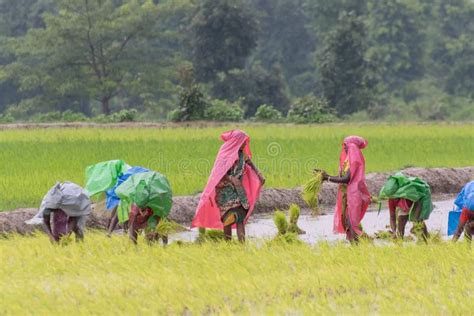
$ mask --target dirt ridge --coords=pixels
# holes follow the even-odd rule
[[[439,194],[454,194],[460,191],[463,185],[474,178],[474,166],[459,168],[409,168],[402,170],[406,175],[419,177],[428,182],[434,195]],[[272,188],[264,189],[256,206],[255,213],[267,213],[272,211],[276,208],[285,209],[292,203],[297,203],[300,207],[305,208],[306,206],[300,195],[301,187],[290,189]],[[28,208],[26,209],[19,209],[8,212],[0,212],[0,234],[15,232],[22,234],[27,234],[38,228],[30,225],[26,225],[24,221],[29,219],[35,215],[38,209]],[[170,218],[178,222],[186,225],[190,223],[192,219],[199,200],[200,194],[191,196],[178,196],[173,198],[173,207],[171,211]],[[366,175],[366,180],[371,194],[377,195],[385,181],[392,172],[384,172],[380,173],[370,173]],[[319,198],[322,205],[328,208],[334,205],[336,199],[337,185],[330,183],[324,183]],[[107,213],[99,212],[94,212],[89,218],[87,225],[91,228],[104,228],[107,220]]]

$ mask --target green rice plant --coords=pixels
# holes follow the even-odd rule
[[[384,246],[380,247],[361,242],[358,247],[349,247],[342,243],[331,244],[324,242],[312,246],[302,243],[274,242],[270,244],[248,242],[244,245],[224,242],[197,244],[182,244],[172,243],[166,248],[139,243],[135,246],[124,236],[115,235],[108,239],[103,233],[87,232],[83,243],[72,242],[67,246],[52,245],[44,233],[26,237],[11,235],[9,239],[0,239],[0,315],[84,315],[189,314],[193,315],[212,314],[295,314],[302,315],[351,314],[470,315],[474,309],[473,290],[471,276],[474,263],[473,249],[462,243],[441,242],[434,244],[405,244],[401,247]]]
[[[323,175],[321,171],[315,171],[312,178],[304,184],[302,191],[302,198],[308,205],[311,209],[313,215],[319,215],[319,193],[321,189],[323,180]]]
[[[168,235],[181,232],[187,231],[189,230],[185,227],[174,221],[167,219],[161,219],[156,228],[156,232],[160,235],[164,236],[168,236]]]
[[[417,241],[422,241],[427,242],[430,236],[424,236],[424,230],[426,226],[426,224],[422,221],[418,222],[413,222],[413,225],[410,231],[417,239]]]
[[[305,231],[298,227],[298,221],[300,214],[300,209],[298,205],[296,204],[291,204],[289,208],[289,221],[288,232],[298,234],[296,235],[305,234]]]
[[[283,235],[287,234],[289,225],[285,214],[283,211],[277,209],[274,213],[273,220],[278,231],[278,235]]]
[[[430,232],[428,239],[428,242],[431,243],[439,243],[443,242],[443,240],[442,235],[440,231],[435,231],[437,232]]]
[[[292,233],[288,232],[283,235],[278,235],[273,238],[274,239],[267,241],[267,245],[271,246],[273,245],[290,244],[303,243],[298,237],[297,233]]]
[[[474,149],[474,129],[472,124],[335,124],[313,125],[237,124],[206,127],[156,128],[133,127],[127,128],[65,128],[0,130],[0,173],[2,177],[0,184],[0,211],[23,207],[38,207],[43,196],[56,181],[71,181],[84,186],[84,170],[87,165],[110,159],[122,159],[134,166],[141,166],[164,173],[169,180],[175,195],[185,195],[199,193],[205,185],[214,161],[217,150],[222,143],[219,136],[223,131],[239,127],[250,135],[254,162],[266,177],[266,187],[294,188],[302,184],[315,164],[331,174],[337,173],[339,155],[343,138],[348,135],[359,135],[368,139],[369,145],[363,152],[366,159],[366,172],[392,171],[407,165],[422,167],[456,167],[471,166]],[[402,148],[409,143],[411,150],[402,154],[393,153],[393,148]]]
[[[289,223],[284,212],[280,210],[275,210],[273,218],[276,227],[278,232],[277,236],[273,239],[269,241],[269,245],[276,243],[300,243],[300,241],[297,234],[306,233],[297,226],[297,222],[299,217],[299,207],[294,204],[290,206],[289,214],[290,212],[290,221]]]
[[[210,229],[206,231],[206,236],[209,240],[214,241],[220,241],[225,239],[225,236],[223,231],[222,230],[218,230]]]
[[[380,230],[374,233],[374,237],[377,239],[386,240],[392,240],[394,239],[394,235],[393,232],[384,230]]]
[[[199,234],[195,241],[198,244],[206,242],[219,242],[225,240],[225,235],[223,231],[224,230],[217,230],[211,229],[199,228],[198,230]]]

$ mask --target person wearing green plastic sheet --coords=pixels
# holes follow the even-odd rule
[[[400,172],[390,176],[381,190],[379,197],[380,200],[388,200],[390,216],[390,226],[394,237],[404,238],[407,221],[410,221],[414,223],[413,231],[416,232],[420,231],[424,241],[428,236],[428,232],[426,224],[424,221],[428,219],[433,209],[431,198],[431,193],[429,185],[424,181],[417,177],[409,177]]]
[[[117,211],[119,200],[115,193],[115,188],[126,179],[130,175],[130,171],[137,167],[132,168],[122,160],[110,160],[97,163],[86,167],[86,183],[85,188],[91,197],[98,196],[105,193],[106,197],[106,209],[112,213],[107,224],[108,235],[109,237],[117,225],[118,220]],[[124,230],[128,230],[127,223],[123,223]],[[142,168],[139,172],[150,171]]]
[[[120,202],[117,213],[120,224],[128,221],[128,233],[132,242],[137,243],[137,238],[140,231],[144,231],[146,239],[150,242],[162,239],[163,243],[167,244],[168,240],[167,236],[161,235],[157,232],[157,228],[160,221],[166,219],[170,212],[172,204],[172,193],[170,185],[166,177],[158,172],[151,171],[132,175],[115,189],[116,194],[120,198]]]
[[[146,231],[145,232],[145,236],[146,240],[150,243],[161,239],[164,245],[168,245],[168,236],[160,233],[156,232],[156,228],[161,221],[161,217],[154,214],[153,210],[149,207],[145,207],[139,208],[136,204],[132,204],[129,215],[128,226],[128,234],[131,241],[136,244],[137,242],[138,233],[142,230]]]

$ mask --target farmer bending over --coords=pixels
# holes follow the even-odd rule
[[[63,183],[58,183],[50,189],[43,199],[38,214],[32,219],[26,222],[29,224],[36,224],[43,223],[47,233],[53,243],[59,242],[62,237],[70,235],[73,231],[77,240],[83,240],[84,236],[84,230],[87,217],[91,212],[91,202],[86,192],[79,185],[69,182]]]
[[[465,238],[470,242],[472,241],[472,236],[474,233],[474,180],[465,185],[461,191],[458,195],[455,201],[455,205],[462,210],[460,217],[458,226],[455,232],[453,237],[453,241],[457,241],[460,237],[463,230]]]
[[[163,242],[163,246],[168,244],[168,236],[160,234],[156,232],[156,228],[161,220],[159,216],[154,214],[152,209],[148,207],[140,208],[134,203],[129,214],[128,227],[128,232],[129,236],[133,243],[137,244],[137,237],[140,230],[145,230],[145,237],[149,243],[157,241],[161,238]]]
[[[172,193],[170,185],[166,177],[158,172],[151,171],[138,173],[132,175],[115,189],[116,194],[120,199],[120,205],[117,210],[118,220],[121,224],[128,222],[128,233],[132,242],[136,244],[138,233],[143,230],[146,238],[149,243],[162,239],[164,246],[169,242],[167,236],[158,233],[159,226],[158,225],[162,220],[166,219],[170,212],[172,205]]]
[[[390,225],[394,237],[404,238],[406,225],[408,221],[414,222],[412,231],[416,233],[420,231],[423,238],[426,242],[428,235],[427,227],[424,221],[428,219],[433,209],[431,198],[431,193],[429,185],[424,181],[416,177],[407,177],[403,173],[399,172],[388,178],[381,190],[379,196],[380,200],[388,200],[390,216]]]

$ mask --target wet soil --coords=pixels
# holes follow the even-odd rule
[[[328,214],[316,216],[310,215],[308,211],[300,217],[297,225],[307,233],[299,236],[302,241],[312,244],[323,240],[332,242],[345,240],[345,235],[341,234],[334,234],[332,230],[333,226],[333,214]],[[445,239],[448,238],[447,233],[448,213],[452,208],[454,196],[449,199],[434,202],[435,208],[426,222],[429,232],[439,234]],[[246,226],[247,239],[263,239],[269,240],[273,238],[277,235],[277,230],[270,214],[261,214],[252,218]],[[380,213],[373,208],[366,213],[362,223],[364,230],[369,236],[373,236],[376,232],[388,230],[389,220],[389,214],[388,209],[382,209]],[[179,240],[189,242],[194,241],[198,235],[197,229],[188,231],[177,234],[171,236],[170,240],[175,241]],[[413,225],[409,222],[406,228],[405,236],[410,236],[410,230]]]

